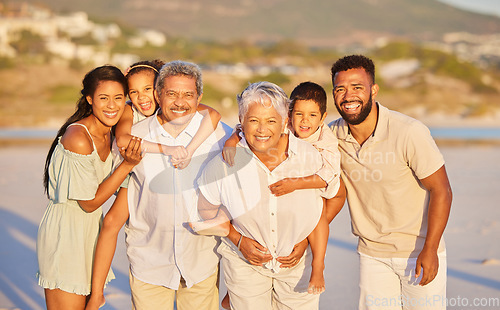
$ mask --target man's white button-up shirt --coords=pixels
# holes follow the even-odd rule
[[[141,281],[178,290],[181,276],[184,278],[188,287],[205,280],[216,271],[219,259],[215,251],[217,244],[216,238],[194,234],[187,229],[186,222],[198,220],[197,203],[197,188],[196,181],[207,162],[221,152],[225,136],[230,134],[230,128],[220,123],[217,130],[209,136],[195,152],[189,165],[183,170],[175,169],[171,164],[169,156],[149,152],[132,171],[128,186],[129,220],[125,228],[126,235],[127,253],[131,266],[131,273]],[[156,115],[148,118],[134,125],[131,134],[152,142],[173,146],[179,145],[187,146],[200,127],[203,116],[196,112],[188,125],[175,139],[161,126]]]

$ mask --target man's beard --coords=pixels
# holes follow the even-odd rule
[[[370,96],[367,102],[361,102],[361,111],[357,114],[355,115],[351,114],[347,114],[337,105],[335,105],[338,111],[342,117],[348,124],[353,125],[357,125],[361,123],[367,118],[371,111],[372,107],[372,95],[370,92]],[[340,104],[342,105],[349,102],[348,101],[344,101]],[[360,102],[360,101],[355,100],[357,101],[349,101],[352,102]]]

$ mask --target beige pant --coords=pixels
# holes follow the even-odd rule
[[[230,296],[231,309],[242,310],[253,310],[257,309],[262,310],[280,309],[293,310],[314,310],[319,308],[319,295],[308,294],[307,290],[311,273],[311,268],[312,255],[309,249],[297,265],[291,268],[285,268],[276,273],[266,268],[252,265],[238,256],[233,249],[222,242],[217,251],[222,255],[221,259],[225,282]]]
[[[429,284],[422,286],[418,285],[422,276],[415,278],[416,258],[379,258],[373,257],[360,253],[360,291],[359,310],[441,310],[446,309],[446,252],[438,253],[439,263],[439,268],[436,277]]]
[[[215,310],[219,310],[219,296],[217,283],[218,277],[218,270],[215,273],[203,281],[194,285],[190,288],[187,288],[184,279],[181,278],[181,282],[178,289],[174,290],[163,286],[154,285],[143,282],[136,278],[130,272],[129,278],[132,295],[132,310],[174,310],[174,300],[178,310],[196,310],[200,309]]]

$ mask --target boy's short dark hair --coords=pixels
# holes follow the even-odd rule
[[[339,59],[332,65],[331,70],[332,85],[334,85],[334,80],[336,73],[344,71],[351,69],[363,68],[367,72],[371,78],[373,85],[375,82],[375,67],[373,61],[369,58],[365,56],[361,55],[350,55]]]
[[[291,101],[289,109],[290,114],[292,112],[296,101],[299,100],[311,100],[318,104],[320,111],[322,117],[326,111],[327,107],[327,96],[325,91],[323,87],[315,83],[311,82],[304,82],[296,86],[290,95],[290,99]]]

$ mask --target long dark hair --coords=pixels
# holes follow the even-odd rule
[[[93,96],[100,82],[105,81],[115,81],[121,83],[126,95],[128,91],[127,80],[121,71],[116,66],[106,65],[94,69],[87,73],[82,81],[83,87],[81,91],[81,96],[77,103],[75,113],[66,120],[57,133],[56,137],[52,143],[46,158],[44,172],[43,184],[45,191],[50,200],[48,191],[49,181],[49,167],[52,155],[58,143],[60,137],[64,135],[69,125],[90,116],[93,112],[92,107],[86,99],[87,96]]]

